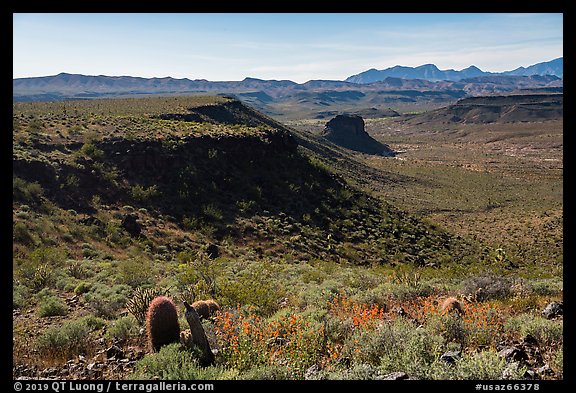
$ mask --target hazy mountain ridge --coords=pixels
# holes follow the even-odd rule
[[[505,72],[504,74],[507,75],[528,76],[533,75],[554,75],[563,78],[563,57],[547,62],[540,63],[526,67],[520,67],[512,71]]]
[[[348,77],[345,81],[354,83],[367,84],[384,80],[389,77],[407,79],[424,79],[430,81],[460,81],[464,79],[477,77],[506,75],[515,76],[552,75],[563,79],[563,57],[546,62],[539,63],[526,67],[520,67],[514,70],[499,73],[495,72],[486,72],[473,65],[467,68],[457,71],[452,69],[446,70],[440,70],[435,64],[427,64],[416,67],[396,66],[381,70],[371,69],[361,73]]]
[[[346,90],[407,89],[411,88],[431,90],[454,89],[461,89],[465,86],[454,82],[473,83],[491,82],[504,83],[508,81],[505,77],[532,77],[536,75],[554,76],[558,79],[563,78],[563,57],[548,62],[539,63],[525,68],[521,67],[511,71],[501,73],[485,72],[474,66],[459,71],[451,70],[440,70],[433,63],[415,67],[397,66],[379,71],[374,69],[349,77],[345,81],[327,80],[311,80],[301,84],[288,80],[265,80],[248,77],[241,81],[210,81],[203,79],[195,79],[164,77],[149,78],[130,76],[92,76],[77,74],[62,73],[52,76],[21,78],[13,79],[13,96],[17,98],[42,94],[61,95],[66,99],[70,95],[76,96],[84,94],[129,94],[144,93],[148,94],[198,92],[227,92],[232,93],[262,91],[276,98],[298,91],[323,90]],[[555,80],[543,79],[538,82],[550,82]]]
[[[242,81],[216,82],[201,80],[175,79],[170,77],[162,78],[146,78],[127,76],[91,76],[63,73],[53,76],[13,79],[13,100],[18,101],[34,100],[35,96],[49,95],[57,99],[70,99],[94,96],[139,94],[194,93],[214,92],[244,95],[267,100],[280,100],[292,97],[299,98],[307,94],[321,94],[338,95],[338,92],[353,92],[359,97],[372,92],[425,91],[430,92],[439,91],[444,92],[457,91],[467,94],[473,91],[495,91],[511,90],[515,88],[558,87],[563,86],[563,80],[553,76],[506,76],[502,75],[473,77],[456,82],[450,81],[430,81],[423,79],[405,79],[388,77],[384,80],[368,84],[358,84],[349,82],[316,80],[300,84],[289,81],[261,80],[247,78]],[[349,93],[340,96],[350,97]]]

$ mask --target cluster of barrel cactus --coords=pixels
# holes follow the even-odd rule
[[[178,320],[178,312],[176,306],[172,300],[166,296],[161,295],[154,298],[149,304],[146,314],[145,320],[149,346],[152,351],[158,351],[162,346],[180,341],[180,328]],[[187,308],[192,307],[197,313],[199,318],[208,319],[221,309],[219,305],[212,299],[194,302],[191,307],[185,302]]]

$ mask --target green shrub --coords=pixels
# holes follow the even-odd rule
[[[104,154],[104,151],[95,146],[93,142],[87,142],[82,145],[82,146],[79,151],[79,154],[96,160],[99,159],[103,158]]]
[[[85,258],[93,259],[98,257],[99,256],[99,252],[93,248],[93,246],[87,243],[84,243],[82,247],[82,256]]]
[[[549,320],[542,317],[529,314],[521,314],[507,319],[504,325],[505,330],[516,334],[523,337],[529,334],[536,338],[540,346],[553,346],[563,344],[563,320]]]
[[[78,189],[80,185],[80,180],[76,175],[72,174],[68,174],[63,180],[61,184],[60,183],[60,188],[69,190],[73,190],[73,191]]]
[[[104,231],[106,236],[105,238],[108,245],[114,246],[118,245],[123,246],[127,245],[129,241],[129,238],[126,231],[121,226],[120,222],[116,221],[111,221],[106,223]]]
[[[95,283],[90,291],[85,294],[85,298],[89,305],[93,308],[97,315],[109,319],[114,317],[119,309],[121,309],[126,303],[128,296],[132,288],[124,284],[120,284],[109,286],[99,283]]]
[[[65,303],[63,303],[60,299],[55,296],[47,296],[42,299],[39,308],[39,317],[58,316],[62,316],[68,314],[68,308]]]
[[[77,320],[81,322],[81,323],[85,323],[91,331],[93,331],[101,329],[108,324],[107,323],[104,319],[103,319],[91,314],[86,316],[84,316]]]
[[[236,202],[236,206],[239,212],[243,214],[247,214],[255,210],[257,206],[256,202],[252,200],[240,200]]]
[[[323,323],[324,325],[324,333],[328,339],[334,342],[343,342],[349,338],[354,331],[354,326],[353,322],[351,318],[345,320],[341,320],[329,314],[324,317]]]
[[[193,231],[194,230],[200,229],[203,225],[202,221],[200,220],[196,217],[189,217],[185,215],[182,220],[182,225],[184,229]]]
[[[107,330],[106,334],[108,338],[118,341],[124,341],[132,337],[136,336],[139,332],[140,327],[137,320],[132,316],[124,316],[111,323]]]
[[[96,161],[92,163],[92,167],[99,175],[103,179],[113,185],[117,185],[117,181],[119,174],[113,167],[103,162],[96,162]],[[96,207],[100,205],[101,200],[99,196],[95,195],[92,200],[92,206]]]
[[[39,300],[43,300],[49,297],[54,297],[55,295],[54,291],[51,290],[47,288],[45,288],[37,292],[36,296]]]
[[[30,213],[27,211],[20,210],[15,213],[16,217],[22,219],[22,220],[26,220],[30,218]]]
[[[204,205],[201,210],[203,214],[208,220],[213,221],[219,221],[223,219],[224,215],[221,210],[214,205],[212,204],[207,204],[209,205]]]
[[[34,238],[30,232],[26,224],[22,222],[16,222],[13,226],[13,238],[14,242],[23,244],[30,245],[34,244]]]
[[[53,267],[57,267],[61,266],[66,256],[66,252],[60,248],[54,247],[38,247],[31,253],[29,257],[34,264],[37,265],[44,264]]]
[[[68,266],[67,270],[69,275],[77,279],[83,279],[88,278],[94,276],[93,266],[91,261],[85,260],[83,261],[69,260],[66,262]]]
[[[146,284],[150,284],[152,280],[152,265],[150,261],[145,259],[140,259],[133,258],[121,261],[118,264],[120,276],[120,282],[129,285],[134,288]]]
[[[396,340],[390,350],[382,354],[380,361],[380,369],[387,373],[401,370],[412,376],[420,377],[424,377],[422,370],[430,366],[438,357],[441,353],[443,343],[440,337],[424,329],[417,329],[410,334],[413,327],[405,324],[394,325],[388,334],[390,339]],[[409,334],[406,338],[405,334]]]
[[[141,360],[137,364],[134,373],[129,377],[132,379],[147,380],[157,378],[161,380],[223,380],[233,379],[238,376],[237,371],[230,369],[226,369],[219,366],[201,367],[192,353],[182,348],[180,344],[171,344],[162,347],[159,352],[148,354]]]
[[[507,301],[507,302],[515,311],[520,312],[528,312],[536,310],[540,308],[540,295],[534,293],[528,294],[520,296],[515,296]]]
[[[233,306],[239,303],[245,305],[254,305],[262,314],[271,314],[278,309],[278,300],[285,295],[282,286],[275,278],[275,273],[264,265],[259,265],[250,269],[246,269],[232,279],[223,280],[220,286],[220,297],[223,302]]]
[[[563,287],[563,283],[560,277],[560,281],[556,280],[537,280],[530,282],[529,286],[531,290],[535,295],[546,296],[551,296],[555,295],[561,291]]]
[[[510,379],[521,380],[526,370],[526,367],[515,367],[507,362],[504,357],[500,357],[497,352],[490,350],[477,352],[467,356],[457,359],[454,365],[449,365],[440,360],[434,363],[427,373],[426,378],[432,379],[449,380],[495,380]]]
[[[18,177],[13,177],[13,198],[15,201],[19,201],[33,204],[37,204],[41,201],[44,191],[42,187],[39,183],[35,182],[28,182]]]
[[[92,316],[87,316],[74,321],[66,322],[60,326],[51,327],[45,331],[38,337],[36,342],[39,353],[46,357],[51,357],[57,359],[70,359],[80,354],[87,354],[94,348],[89,337],[90,333],[102,325]]]
[[[136,288],[134,292],[127,302],[126,307],[128,311],[136,320],[140,325],[144,325],[148,308],[151,301],[158,296],[168,296],[168,291],[160,286],[156,286],[151,288]]]
[[[158,189],[156,185],[153,185],[146,188],[138,184],[130,188],[130,196],[135,200],[142,203],[150,202],[152,199],[158,195]]]
[[[402,302],[414,299],[418,297],[424,297],[432,295],[435,289],[426,283],[419,282],[417,285],[405,285],[402,283],[390,283],[390,289],[392,297]]]
[[[511,279],[507,277],[492,275],[481,275],[473,277],[464,280],[462,286],[461,293],[465,295],[475,295],[477,301],[482,302],[495,299],[505,299],[511,296],[512,292],[511,288],[513,283]]]
[[[220,265],[218,260],[211,260],[206,253],[202,252],[183,251],[177,255],[178,267],[178,273],[176,278],[180,287],[184,289],[185,295],[189,295],[187,300],[191,300],[203,297],[215,297],[217,294],[217,277]]]
[[[84,281],[81,281],[74,289],[74,293],[78,295],[86,293],[90,291],[92,287],[92,284],[88,282]]]
[[[24,308],[28,303],[29,289],[25,286],[16,282],[13,286],[13,309],[17,309]]]
[[[551,365],[556,374],[562,379],[563,375],[563,347],[559,348],[554,357],[552,358]]]
[[[27,259],[17,261],[15,271],[15,276],[19,277],[26,281],[28,286],[32,289],[38,291],[45,287],[52,285],[58,275],[56,270],[62,263],[65,257],[65,252],[56,248],[46,247],[38,247],[28,255]]]
[[[388,292],[389,286],[380,284],[376,286],[365,291],[363,291],[353,297],[356,300],[360,303],[367,304],[376,305],[383,308],[387,308],[390,302],[390,293]]]
[[[437,314],[429,317],[427,321],[427,327],[436,334],[444,338],[445,342],[455,342],[465,346],[468,340],[468,331],[461,317],[455,313],[449,313],[445,315],[441,314]]]
[[[356,332],[344,342],[343,354],[349,357],[357,364],[370,364],[378,367],[385,373],[395,372],[400,370],[415,376],[422,376],[422,371],[431,365],[441,354],[443,343],[442,338],[423,328],[418,328],[409,321],[402,319],[397,319],[389,323],[385,323],[380,329],[372,331],[362,331]]]
[[[44,127],[44,124],[41,119],[33,118],[29,121],[27,131],[31,134],[37,135]]]

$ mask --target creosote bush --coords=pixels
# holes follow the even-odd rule
[[[35,182],[29,182],[25,180],[18,177],[13,177],[13,200],[34,204],[36,204],[40,202],[43,195],[44,191],[42,187],[39,183]]]
[[[496,299],[504,299],[508,297],[512,294],[511,288],[513,283],[509,277],[490,275],[481,275],[472,277],[465,280],[462,286],[461,292],[465,295],[471,295],[475,297],[475,300],[481,302]]]

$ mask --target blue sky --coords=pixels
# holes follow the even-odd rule
[[[383,14],[343,13],[207,14],[27,14],[13,14],[13,78],[53,75],[63,72],[91,75],[120,75],[218,80],[241,80],[247,77],[266,79],[288,79],[300,83],[314,79],[340,80],[371,68],[382,69],[397,65],[412,66],[434,63],[441,69],[462,69],[473,64],[485,71],[505,71],[563,56],[563,14],[456,14]]]

